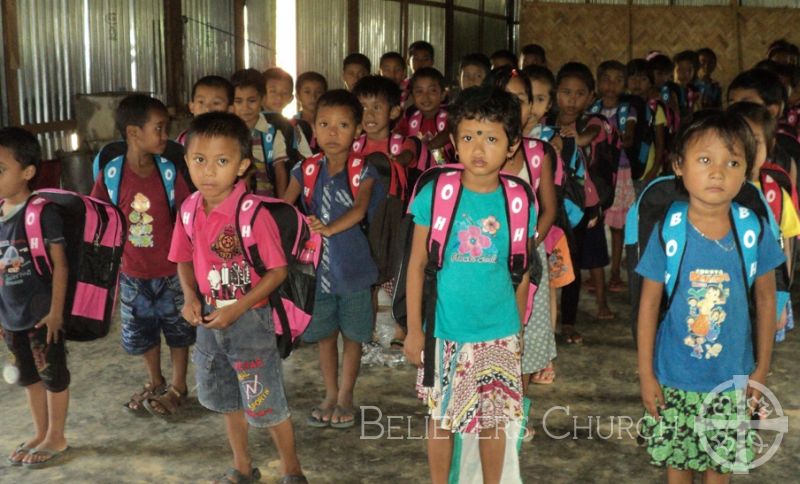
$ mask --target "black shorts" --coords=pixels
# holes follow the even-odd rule
[[[42,381],[47,391],[56,393],[66,390],[70,383],[70,375],[66,361],[66,352],[63,333],[58,343],[47,344],[47,326],[37,329],[33,328],[25,331],[12,331],[4,330],[6,343],[14,358],[14,363],[19,371],[18,385],[25,387]]]

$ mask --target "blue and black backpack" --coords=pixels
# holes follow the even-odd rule
[[[615,116],[619,134],[624,136],[631,111],[635,112],[637,117],[633,137],[633,142],[631,146],[624,149],[630,163],[631,175],[634,180],[639,179],[644,175],[651,147],[654,141],[654,117],[646,102],[639,96],[624,94],[620,97],[617,112]],[[602,100],[597,100],[588,111],[593,114],[600,114],[602,110]]]
[[[565,138],[560,155],[562,160],[565,175],[562,186],[557,186],[557,196],[560,203],[563,199],[563,208],[567,223],[558,223],[562,229],[571,229],[578,225],[584,217],[585,209],[585,197],[584,186],[585,172],[584,161],[572,138]],[[550,143],[558,133],[558,129],[552,126],[542,125],[534,137]]]

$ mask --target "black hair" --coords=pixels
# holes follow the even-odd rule
[[[757,148],[757,143],[751,130],[744,117],[728,112],[715,109],[709,109],[696,112],[682,126],[675,139],[673,152],[675,162],[680,165],[684,162],[683,157],[688,146],[694,141],[707,133],[712,132],[725,143],[728,150],[733,151],[737,143],[741,143],[744,149],[744,154],[746,162],[746,176],[749,176],[754,164]]]
[[[648,63],[653,72],[667,72],[672,73],[675,67],[673,61],[667,56],[663,54],[656,54],[651,57],[648,61]]]
[[[295,90],[299,92],[304,83],[311,82],[317,82],[323,85],[323,91],[328,91],[328,86],[327,79],[321,74],[317,72],[313,71],[308,71],[303,73],[298,76],[295,85]]]
[[[540,57],[543,63],[547,63],[545,49],[541,45],[535,44],[527,44],[522,48],[521,53],[523,57],[527,55],[532,55]]]
[[[620,62],[615,60],[607,60],[598,65],[596,76],[598,80],[602,76],[609,71],[616,71],[621,72],[626,82],[628,75],[626,66]]]
[[[233,103],[234,93],[234,88],[230,81],[221,76],[213,75],[205,76],[197,80],[192,87],[191,95],[191,99],[194,100],[196,92],[199,87],[219,88],[224,89],[226,94],[228,103],[229,105]]]
[[[395,60],[399,62],[401,66],[405,69],[406,63],[405,65],[405,60],[402,55],[398,52],[394,51],[390,51],[385,53],[380,57],[379,66],[388,60]]]
[[[351,53],[345,57],[342,64],[343,70],[347,68],[348,65],[354,64],[359,65],[365,68],[369,74],[370,72],[371,74],[372,66],[370,59],[365,55],[361,53]]]
[[[461,59],[459,67],[459,71],[463,70],[466,66],[476,66],[484,69],[488,76],[491,71],[491,63],[489,58],[485,54],[479,53],[471,53],[466,55]]]
[[[515,54],[509,50],[505,49],[501,49],[496,51],[490,56],[490,60],[493,61],[496,59],[505,59],[511,61],[512,66],[516,67],[518,63],[518,60]]]
[[[114,116],[116,126],[123,138],[127,137],[126,131],[127,127],[131,126],[144,127],[153,111],[163,113],[166,117],[168,113],[166,106],[159,100],[148,95],[137,93],[125,97],[121,100],[116,109]]]
[[[699,56],[705,56],[712,60],[713,65],[716,66],[717,64],[717,55],[711,48],[705,47],[698,50],[697,51],[698,59],[699,61]]]
[[[537,65],[530,65],[521,71],[526,74],[531,82],[536,81],[548,83],[550,87],[549,92],[551,102],[555,102],[556,90],[556,83],[555,78],[551,70],[545,66]]]
[[[279,81],[288,82],[291,87],[294,88],[294,81],[292,77],[289,73],[278,67],[272,67],[267,69],[262,73],[264,81],[265,86],[271,81]]]
[[[409,82],[409,90],[413,91],[414,86],[417,81],[422,78],[427,78],[435,80],[440,86],[443,92],[446,88],[446,82],[444,77],[440,71],[433,67],[425,67],[419,69],[415,71],[411,78]]]
[[[392,80],[382,76],[376,75],[370,75],[362,78],[358,81],[353,88],[352,93],[357,97],[369,97],[384,98],[387,102],[390,108],[401,105],[401,91],[398,85]]]
[[[763,69],[774,73],[780,78],[785,78],[790,86],[794,87],[797,83],[797,66],[780,63],[769,59],[765,59],[758,62],[754,67],[754,69]]]
[[[696,73],[699,67],[699,57],[697,52],[690,50],[684,50],[675,55],[673,60],[675,65],[681,62],[689,62],[692,66]]]
[[[513,95],[500,88],[492,86],[479,86],[469,88],[463,91],[451,105],[448,109],[448,117],[453,135],[457,137],[457,130],[460,123],[464,120],[482,120],[502,123],[510,145],[520,140],[522,127],[519,100]]]
[[[263,74],[256,69],[251,68],[236,71],[231,78],[231,82],[235,89],[238,88],[244,88],[251,87],[255,89],[262,98],[266,94],[266,89]]]
[[[627,74],[628,79],[633,76],[646,76],[652,85],[655,83],[653,70],[651,66],[648,61],[642,58],[632,59],[626,66]]]
[[[363,116],[363,107],[358,99],[358,97],[349,91],[342,89],[334,89],[327,92],[321,96],[317,102],[317,109],[316,114],[318,115],[322,107],[344,107],[350,110],[354,118],[355,124],[360,124]]]
[[[767,55],[769,59],[779,54],[783,54],[796,57],[800,55],[800,49],[794,44],[790,42],[785,39],[778,39],[770,44]]]
[[[777,119],[773,117],[767,108],[760,104],[749,102],[740,102],[732,105],[727,109],[728,113],[740,116],[754,124],[760,126],[763,131],[765,140],[767,144],[767,153],[770,157],[771,146],[774,141],[777,129]]]
[[[420,50],[427,51],[430,55],[433,61],[435,53],[433,45],[428,42],[422,40],[418,40],[409,45],[408,52],[409,56],[413,56],[416,50]]]
[[[0,129],[0,146],[7,149],[12,152],[12,156],[20,165],[22,169],[33,166],[38,170],[42,156],[42,151],[41,146],[34,134],[20,127],[6,127]]]
[[[569,78],[576,78],[582,81],[590,92],[595,91],[595,82],[591,70],[585,64],[577,62],[568,62],[560,68],[556,77],[556,88],[561,84],[564,79]]]
[[[740,89],[751,89],[755,90],[766,105],[784,105],[787,101],[787,92],[778,75],[765,69],[752,69],[743,72],[735,77],[728,87],[727,92],[728,98],[733,90]]]
[[[186,147],[190,146],[192,140],[195,136],[212,137],[222,137],[232,139],[238,143],[241,159],[252,158],[251,145],[251,131],[244,122],[239,117],[232,113],[224,112],[209,112],[196,117],[192,121],[187,131],[186,140]]]
[[[524,72],[519,70],[516,67],[504,66],[497,69],[493,73],[493,84],[497,87],[505,90],[511,79],[516,77],[523,80],[525,92],[528,98],[528,102],[532,103],[533,99],[532,86],[529,77]]]

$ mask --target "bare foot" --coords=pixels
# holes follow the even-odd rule
[[[597,313],[596,318],[599,320],[612,320],[616,317],[614,313],[606,306],[602,307],[599,307]]]

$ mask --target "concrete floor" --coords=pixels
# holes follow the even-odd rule
[[[141,360],[126,356],[119,347],[118,325],[111,336],[101,341],[70,345],[70,366],[73,376],[72,395],[67,434],[72,450],[61,466],[33,471],[6,466],[5,456],[30,434],[31,425],[23,390],[0,383],[0,482],[80,482],[101,483],[204,482],[228,468],[230,455],[224,435],[222,418],[201,408],[195,399],[184,409],[177,423],[169,424],[153,418],[136,419],[124,412],[120,405],[144,380]],[[582,298],[581,327],[586,342],[581,346],[559,346],[556,383],[550,387],[533,386],[528,393],[534,401],[533,420],[537,433],[533,440],[523,444],[520,460],[525,482],[651,482],[663,479],[663,473],[649,465],[647,455],[624,430],[625,421],[637,421],[642,414],[636,371],[636,358],[627,321],[629,309],[625,295],[612,295],[611,305],[620,317],[611,322],[593,322],[594,300],[588,295]],[[411,368],[365,367],[356,390],[356,405],[380,408],[385,433],[381,439],[361,439],[380,435],[380,426],[369,424],[347,430],[311,429],[304,424],[310,408],[322,399],[322,386],[316,362],[316,347],[303,347],[285,362],[285,380],[290,404],[293,409],[301,461],[311,483],[427,482],[428,474],[424,442],[417,438],[423,434],[423,410],[413,393],[415,371]],[[797,383],[800,372],[800,328],[776,349],[769,387],[779,399],[791,424],[776,455],[751,475],[736,477],[735,482],[796,482],[800,466],[800,433],[792,428],[800,417],[800,388]],[[279,478],[277,454],[265,433],[251,431],[251,447],[254,463],[262,469],[262,482],[274,482]],[[377,410],[365,409],[366,421],[375,421]],[[549,409],[560,406],[570,408],[552,410],[546,421],[547,433],[543,427],[543,417]],[[392,435],[387,432],[387,415],[400,416],[392,421]],[[763,431],[765,441],[772,442],[776,433]],[[0,363],[8,358],[3,345]]]

